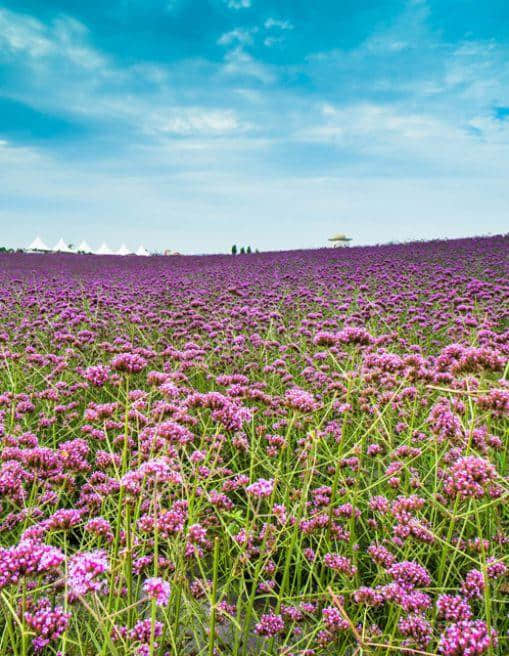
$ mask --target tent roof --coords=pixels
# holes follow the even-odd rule
[[[142,245],[140,245],[136,252],[136,255],[141,256],[148,256],[149,254],[149,253],[146,248]]]
[[[49,251],[50,249],[42,240],[38,235],[30,244],[28,247],[28,250],[42,250]]]
[[[125,244],[122,244],[116,253],[117,255],[126,256],[124,255],[129,255],[130,253],[129,249],[127,248]]]
[[[73,252],[61,237],[60,240],[55,245],[52,250],[54,251],[61,252]]]
[[[328,241],[351,241],[351,238],[346,237],[346,235],[342,233],[338,233],[328,239],[330,240]]]
[[[81,241],[77,248],[78,251],[81,251],[86,253],[90,253],[92,252],[92,248],[90,246],[87,241],[83,240],[84,241]]]
[[[100,255],[113,255],[114,253],[106,243],[107,242],[103,242],[99,248],[95,251],[95,254]]]

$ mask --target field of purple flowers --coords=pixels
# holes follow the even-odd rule
[[[0,655],[56,654],[75,656],[279,655],[284,656],[426,654],[469,656],[508,654],[508,510],[507,447],[509,407],[509,241],[508,237],[238,256],[152,258],[14,254],[0,257]]]

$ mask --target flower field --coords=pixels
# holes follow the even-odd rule
[[[57,654],[71,656],[188,655],[282,656],[432,654],[447,656],[503,655],[509,652],[508,504],[507,449],[509,406],[509,241],[507,236],[428,243],[231,256],[125,258],[71,255],[0,255],[0,655]]]

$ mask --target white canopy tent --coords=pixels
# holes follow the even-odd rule
[[[62,238],[51,248],[46,245],[38,235],[28,246],[26,250],[30,252],[49,252],[72,253],[84,253],[100,255],[113,255],[126,256],[134,253],[123,242],[118,250],[111,249],[106,242],[102,243],[97,250],[93,249],[86,240],[82,240],[76,248],[69,246]],[[135,253],[138,256],[150,256],[149,251],[141,244]]]
[[[140,245],[136,252],[136,255],[139,256],[149,256],[149,253],[146,248],[142,245]]]
[[[28,251],[49,251],[51,250],[42,240],[38,235],[29,245],[27,248]]]
[[[327,241],[332,242],[333,242],[334,247],[343,246],[347,246],[351,240],[353,239],[346,236],[346,235],[342,233],[338,233],[333,236]]]
[[[113,250],[105,243],[107,242],[103,242],[101,245],[95,252],[96,255],[111,255],[115,254]]]
[[[128,248],[127,248],[125,244],[122,244],[116,253],[116,255],[125,256],[130,254],[130,252]]]
[[[55,245],[52,250],[54,252],[70,253],[74,251],[65,243],[65,242],[61,237],[60,240]]]
[[[79,252],[87,253],[91,253],[94,251],[93,250],[86,240],[82,240],[84,241],[81,241],[77,248],[78,253]]]

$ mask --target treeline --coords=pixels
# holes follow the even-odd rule
[[[251,254],[253,251],[250,246],[244,247],[243,245],[239,250],[236,244],[233,244],[231,248],[231,253],[232,255],[243,254]],[[254,253],[259,253],[259,249],[255,249]]]

